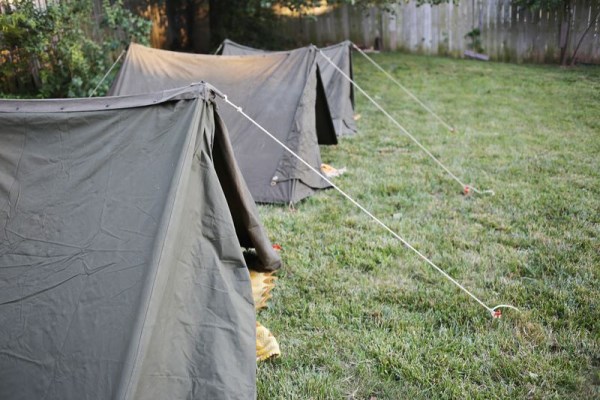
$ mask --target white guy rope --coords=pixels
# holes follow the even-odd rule
[[[408,95],[413,99],[426,110],[431,114],[442,124],[449,130],[453,133],[456,129],[447,123],[436,113],[429,107],[418,98],[377,63],[355,44],[352,43],[353,48],[355,49],[368,60],[377,68],[382,72],[393,82],[398,86]]]
[[[426,148],[405,128],[395,119],[380,105],[368,94],[353,80],[319,49],[317,48],[318,53],[325,59],[364,95],[406,135],[416,144],[450,176],[457,182],[460,184],[465,194],[468,194],[471,190],[476,193],[481,194],[494,194],[493,190],[479,190],[473,186],[465,184]]]
[[[107,72],[100,81],[89,96],[88,97],[90,98],[95,94],[97,90],[107,77],[115,66],[126,52],[124,48],[115,62],[114,62]]]
[[[213,54],[216,55],[218,55],[219,51],[222,49],[223,45],[223,43],[221,43],[217,49]]]
[[[519,311],[517,308],[509,305],[500,305],[493,307],[488,306],[448,274],[415,248],[409,243],[354,199],[316,169],[268,131],[257,122],[249,116],[238,106],[229,100],[227,96],[218,94],[223,98],[224,102],[232,107],[254,125],[306,166],[329,184],[353,204],[366,214],[378,224],[391,234],[403,244],[410,249],[431,266],[472,298],[482,306],[495,318],[499,318],[501,315],[499,308],[510,308]]]

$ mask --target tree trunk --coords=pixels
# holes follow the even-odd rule
[[[560,52],[561,66],[567,66],[568,56],[568,46],[570,37],[571,23],[571,18],[572,8],[570,2],[566,1],[564,5],[563,13],[562,17],[560,33]]]
[[[188,25],[189,51],[197,53],[208,53],[210,50],[210,35],[209,4],[208,0],[189,0],[187,13]]]
[[[581,36],[576,46],[571,59],[571,66],[574,66],[576,62],[576,59],[578,51],[585,37],[591,28],[596,22],[596,21],[600,15],[600,11],[598,11],[598,12],[591,20],[589,24],[584,32]]]
[[[257,17],[257,14],[248,15],[248,9],[249,5],[247,0],[209,0],[209,12],[210,26],[211,44],[214,49],[221,44],[224,39],[229,38],[235,40],[237,35],[239,41],[245,39],[238,36],[240,32],[250,35],[254,32],[245,30],[250,26],[252,19]]]
[[[225,0],[209,0],[209,26],[211,38],[211,45],[215,46],[219,45],[224,38],[222,36],[223,32],[224,18],[227,8],[226,4],[229,1]]]
[[[179,50],[181,47],[180,28],[178,12],[180,0],[172,0],[170,1],[165,1],[167,20],[166,44],[166,48],[170,50],[175,51]]]

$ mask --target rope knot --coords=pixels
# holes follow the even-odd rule
[[[503,308],[507,308],[512,309],[520,313],[519,309],[511,305],[507,305],[503,304],[504,305],[499,305],[491,309],[487,309],[490,311],[492,318],[497,319],[501,318],[502,317],[502,313],[501,309]]]

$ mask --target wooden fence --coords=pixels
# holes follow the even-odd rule
[[[518,62],[559,62],[561,42],[568,43],[567,52],[571,53],[590,24],[592,24],[579,49],[577,58],[580,62],[600,63],[600,18],[594,19],[600,10],[600,0],[576,0],[569,20],[571,31],[567,38],[565,28],[561,28],[562,12],[533,12],[519,8],[511,4],[511,0],[462,0],[435,6],[427,5],[417,6],[415,0],[394,6],[392,13],[375,8],[363,9],[344,5],[314,18],[286,18],[281,24],[282,34],[294,37],[298,42],[324,45],[341,41],[348,38],[359,45],[370,47],[378,40],[382,42],[384,50],[401,50],[425,54],[462,56],[472,42],[466,35],[475,28],[480,28],[480,42],[483,52],[494,60]]]

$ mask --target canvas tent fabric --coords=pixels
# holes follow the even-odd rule
[[[349,81],[326,60],[321,57],[317,57],[317,60],[323,81],[328,102],[337,136],[343,136],[355,134],[357,130],[354,118],[354,87]],[[353,80],[352,59],[352,44],[349,40],[334,45],[322,48],[321,51],[339,68],[349,77]],[[239,44],[226,38],[222,45],[221,55],[253,55],[269,53],[274,53],[268,51],[257,49]],[[302,48],[290,51],[304,51]]]
[[[112,95],[126,95],[173,88],[200,81],[208,82],[227,95],[229,100],[242,107],[244,111],[318,170],[321,163],[319,144],[333,144],[337,141],[315,57],[316,53],[314,47],[288,54],[280,54],[248,56],[215,56],[173,52],[149,48],[136,44],[131,44],[121,68],[110,90]],[[291,155],[230,106],[222,103],[219,109],[228,128],[236,159],[255,201],[261,203],[294,203],[330,185]]]
[[[86,99],[56,100],[0,101],[0,295],[0,399],[255,399],[255,313],[250,282],[241,247],[270,245],[257,218],[256,209],[235,163],[225,126],[214,108],[214,92],[206,85],[195,85],[150,95]],[[279,265],[278,254],[269,254],[264,264],[272,270]]]

